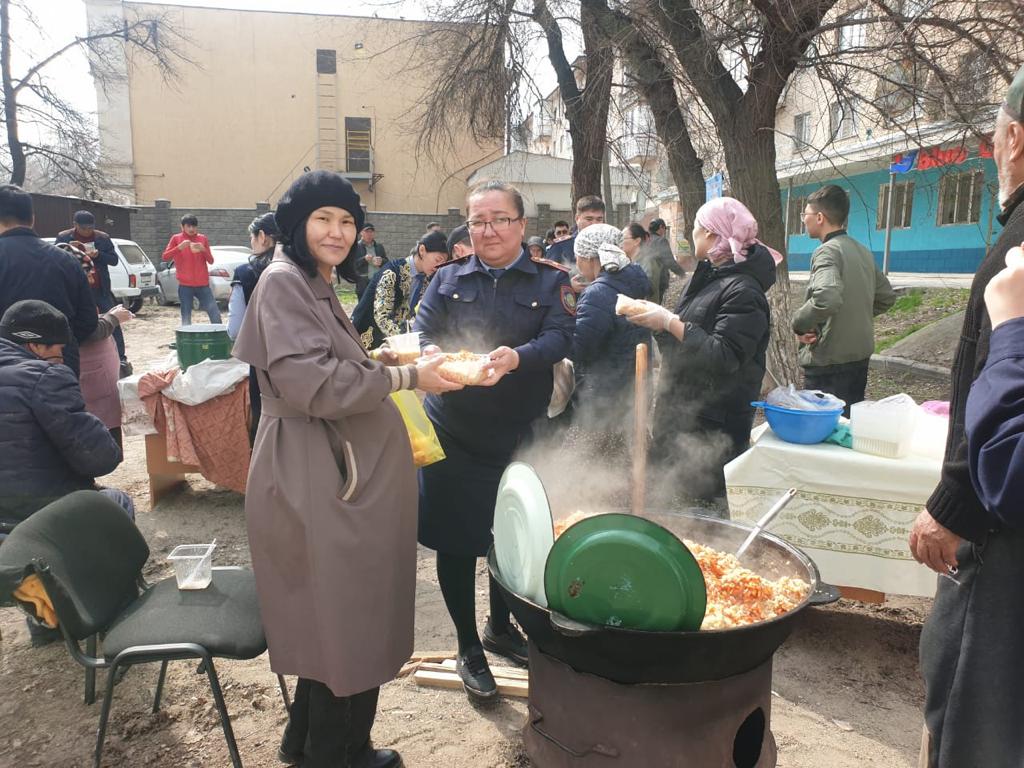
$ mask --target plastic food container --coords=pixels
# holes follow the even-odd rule
[[[835,429],[843,409],[839,407],[833,410],[806,410],[785,408],[758,401],[751,404],[757,407],[763,407],[767,421],[773,432],[783,441],[800,444],[815,444],[824,441]]]
[[[176,546],[166,558],[174,564],[177,584],[179,590],[201,590],[209,586],[212,580],[212,554],[216,545],[216,541],[209,544],[185,545]]]
[[[389,348],[398,355],[399,363],[404,364],[413,362],[421,356],[420,345],[420,332],[411,332],[409,333],[396,335],[387,337],[386,343]]]
[[[910,452],[919,416],[919,407],[909,395],[900,394],[878,401],[866,401],[854,404],[851,408],[851,420],[852,448],[857,451],[888,458],[902,458]]]

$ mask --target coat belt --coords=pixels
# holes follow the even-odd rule
[[[279,418],[302,418],[308,421],[312,419],[310,415],[295,408],[286,403],[283,399],[263,394],[261,397],[263,414]]]

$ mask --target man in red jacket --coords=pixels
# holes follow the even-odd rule
[[[193,299],[198,299],[201,308],[208,314],[210,323],[221,324],[220,312],[209,285],[208,265],[213,264],[214,260],[207,237],[198,232],[198,221],[196,215],[188,214],[181,218],[181,233],[172,236],[162,256],[162,260],[174,262],[178,283],[178,295],[180,303],[182,326],[190,325]]]

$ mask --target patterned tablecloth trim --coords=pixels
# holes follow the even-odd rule
[[[904,561],[913,560],[906,545],[910,529],[921,505],[907,503],[804,491],[800,491],[791,504],[783,511],[770,528],[772,532],[797,546]],[[756,520],[780,493],[780,489],[748,486],[729,486],[728,497],[731,514],[734,519],[750,521]]]

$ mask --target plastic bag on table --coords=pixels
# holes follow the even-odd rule
[[[117,386],[121,403],[121,414],[122,431],[125,436],[156,434],[157,430],[145,405],[139,396],[138,391],[139,381],[144,374],[135,374],[117,381]]]
[[[844,407],[846,402],[831,394],[815,390],[797,390],[794,384],[777,387],[770,392],[764,400],[767,404],[783,408],[812,411],[817,410],[824,410],[833,411]]]
[[[406,426],[412,450],[415,467],[421,467],[430,465],[446,458],[435,431],[417,395],[412,390],[400,390],[390,395],[401,415]]]

